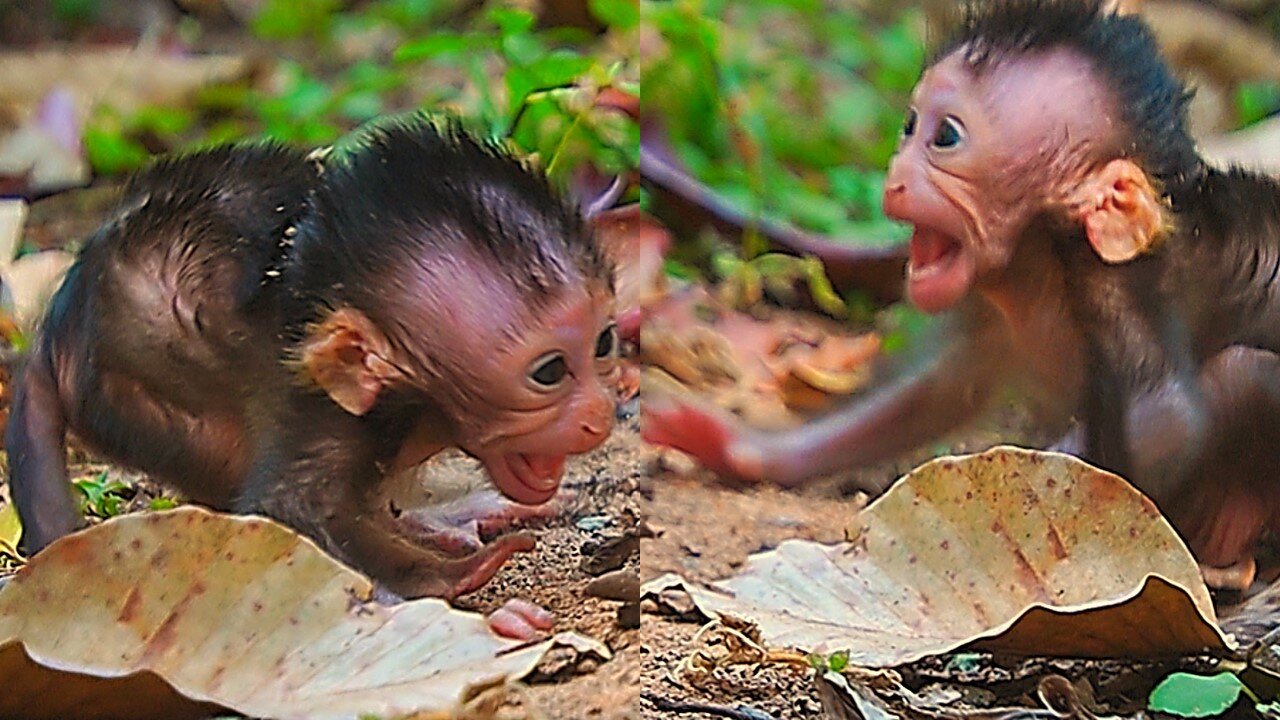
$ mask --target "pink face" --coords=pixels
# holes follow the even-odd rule
[[[927,312],[939,312],[954,306],[974,288],[997,277],[1009,263],[1020,235],[1039,212],[1054,208],[1113,136],[1115,124],[1106,98],[1087,61],[1065,50],[1003,60],[976,75],[960,48],[928,69],[914,90],[899,149],[890,164],[883,200],[887,216],[912,225],[906,293],[913,304]]]
[[[557,492],[567,456],[592,451],[608,437],[613,425],[620,367],[618,360],[618,331],[612,317],[613,295],[600,287],[568,290],[541,315],[541,322],[498,359],[504,369],[501,380],[492,384],[487,399],[494,405],[484,424],[462,439],[461,448],[481,460],[498,489],[517,502],[533,505],[547,501]]]
[[[557,492],[567,456],[593,450],[612,430],[620,368],[618,358],[618,333],[614,318],[614,293],[603,280],[586,280],[566,286],[549,298],[529,298],[479,261],[461,262],[422,281],[411,293],[401,318],[414,317],[413,305],[432,307],[432,313],[416,315],[420,321],[406,325],[402,337],[412,337],[435,360],[416,363],[419,383],[436,404],[452,437],[442,437],[439,421],[429,421],[402,451],[397,465],[414,463],[445,446],[456,445],[482,462],[496,487],[511,499],[528,505],[547,501]]]

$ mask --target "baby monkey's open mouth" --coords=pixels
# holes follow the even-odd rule
[[[930,314],[948,309],[962,298],[973,282],[975,271],[972,254],[967,252],[963,240],[934,228],[916,225],[910,242],[907,275],[907,293],[912,303],[918,308]]]
[[[514,501],[529,505],[541,504],[549,500],[557,493],[564,470],[566,455],[545,455],[522,453],[510,453],[498,456],[482,457],[482,461],[498,489]]]
[[[924,279],[934,274],[944,271],[959,255],[962,246],[959,240],[939,231],[917,225],[910,240],[909,253],[909,275],[913,280]]]

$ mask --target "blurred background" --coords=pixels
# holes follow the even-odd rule
[[[0,3],[0,194],[33,200],[73,188],[107,183],[156,154],[244,138],[269,137],[306,146],[325,145],[358,124],[382,114],[424,107],[460,114],[482,133],[508,138],[566,185],[578,183],[584,191],[636,166],[638,130],[633,120],[616,107],[637,91],[638,69],[630,58],[639,15],[633,0],[584,0],[572,2],[477,2],[466,0],[39,0]],[[72,232],[45,239],[36,227],[36,244],[54,244]]]

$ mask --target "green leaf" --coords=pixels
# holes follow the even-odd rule
[[[886,355],[893,355],[924,346],[928,336],[937,324],[934,319],[906,303],[898,303],[886,309],[878,318],[879,331],[882,337],[881,350]]]
[[[195,119],[192,111],[182,108],[170,108],[155,106],[140,108],[129,120],[130,127],[136,132],[150,132],[162,137],[172,138],[185,132],[193,125]]]
[[[1152,691],[1149,700],[1149,708],[1154,711],[1192,718],[1209,717],[1221,714],[1237,702],[1245,686],[1233,673],[1224,672],[1210,677],[1179,672],[1170,674]]]
[[[536,77],[522,67],[513,67],[508,70],[505,79],[507,90],[509,107],[513,116],[518,108],[525,102],[529,95],[539,89],[539,84]]]
[[[499,8],[490,12],[488,16],[489,20],[496,24],[504,37],[508,36],[529,33],[533,28],[537,19],[533,14],[525,10],[509,8]]]
[[[592,14],[603,23],[616,29],[627,30],[634,28],[639,22],[640,9],[637,0],[590,0],[589,5]]]
[[[763,277],[781,277],[789,279],[795,278],[800,267],[800,259],[792,255],[774,252],[766,252],[754,257],[751,262]]]
[[[18,546],[22,536],[23,528],[16,510],[16,505],[10,503],[0,508],[0,551],[16,556]]]
[[[745,263],[743,260],[733,253],[725,252],[718,252],[711,257],[711,268],[716,277],[723,279],[728,278],[740,272]]]
[[[255,33],[261,37],[271,39],[293,39],[308,35],[321,35],[328,29],[335,14],[341,7],[342,0],[268,0],[253,19],[252,26]]]
[[[849,654],[847,650],[836,651],[827,657],[819,653],[811,653],[806,656],[807,662],[812,668],[821,672],[831,672],[840,673],[848,666]]]
[[[830,670],[840,674],[848,665],[849,655],[848,650],[836,651],[831,655],[828,662]]]
[[[547,52],[547,48],[539,38],[528,34],[503,35],[499,44],[502,51],[507,60],[516,65],[531,65]]]
[[[488,39],[470,34],[455,34],[443,32],[408,42],[395,49],[394,58],[397,62],[410,62],[423,60],[445,55],[459,54],[489,47],[491,43]]]
[[[383,0],[372,7],[370,11],[403,29],[412,29],[428,27],[433,20],[438,20],[440,15],[448,11],[452,4],[449,0]]]
[[[95,172],[101,175],[118,174],[136,169],[144,165],[150,158],[150,153],[138,142],[124,135],[120,128],[89,127],[85,130],[83,140],[86,154]]]
[[[21,354],[26,352],[29,348],[31,344],[31,337],[27,334],[18,329],[13,329],[7,338],[13,350]]]
[[[161,496],[152,499],[149,504],[149,509],[155,511],[171,509],[177,507],[178,503],[173,499],[165,496]]]
[[[947,660],[945,668],[949,671],[964,673],[972,672],[978,669],[981,655],[974,653],[956,653]]]
[[[556,50],[538,59],[527,66],[527,71],[535,77],[538,84],[543,89],[568,85],[576,80],[590,69],[595,62],[590,58],[581,56],[574,52],[566,50]]]
[[[124,497],[119,493],[129,489],[126,485],[118,481],[109,480],[108,472],[104,471],[95,477],[76,480],[73,484],[83,495],[83,510],[98,517],[109,518],[120,514],[124,508]]]
[[[53,12],[56,18],[63,22],[72,23],[82,23],[86,24],[96,21],[100,17],[102,8],[100,0],[56,0],[53,4]]]
[[[379,93],[371,90],[363,90],[349,93],[342,97],[338,104],[338,109],[343,116],[358,122],[367,121],[383,113],[385,105]]]
[[[1243,83],[1237,90],[1235,101],[1239,121],[1242,126],[1246,126],[1258,121],[1270,115],[1280,107],[1280,86],[1272,82]]]
[[[667,276],[681,280],[690,281],[697,281],[701,279],[701,273],[695,268],[676,259],[669,258],[664,261],[664,272]]]

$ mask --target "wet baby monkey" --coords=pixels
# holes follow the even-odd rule
[[[95,453],[172,485],[193,500],[221,510],[264,514],[290,525],[397,596],[455,596],[484,584],[512,552],[529,548],[529,539],[501,538],[477,553],[457,557],[412,536],[375,500],[383,482],[446,448],[458,447],[481,462],[494,486],[517,504],[538,505],[556,495],[567,456],[591,451],[612,431],[619,368],[612,268],[576,209],[553,192],[544,178],[494,144],[475,139],[453,123],[416,116],[374,124],[321,157],[270,144],[222,147],[160,161],[128,182],[118,212],[90,238],[53,299],[29,358],[19,374],[7,437],[11,489],[33,553],[81,523],[68,484],[64,435],[70,431]],[[517,606],[494,625],[508,634],[525,635],[547,622],[540,613]]]
[[[1079,419],[1079,429],[1058,445],[1135,481],[1170,517],[1206,566],[1240,572],[1213,573],[1225,585],[1248,585],[1257,541],[1280,524],[1280,480],[1274,468],[1280,432],[1280,187],[1274,179],[1238,169],[1217,169],[1201,159],[1186,126],[1187,91],[1163,61],[1151,32],[1138,17],[1116,15],[1100,0],[1007,0],[970,3],[959,29],[938,48],[915,88],[882,197],[886,214],[912,226],[906,295],[920,310],[948,315],[949,331],[923,362],[863,399],[791,432],[768,434],[747,429],[728,417],[684,403],[646,398],[646,438],[685,449],[722,474],[793,484],[833,470],[878,462],[940,437],[980,413],[1003,383],[1021,384],[1054,419]]]

